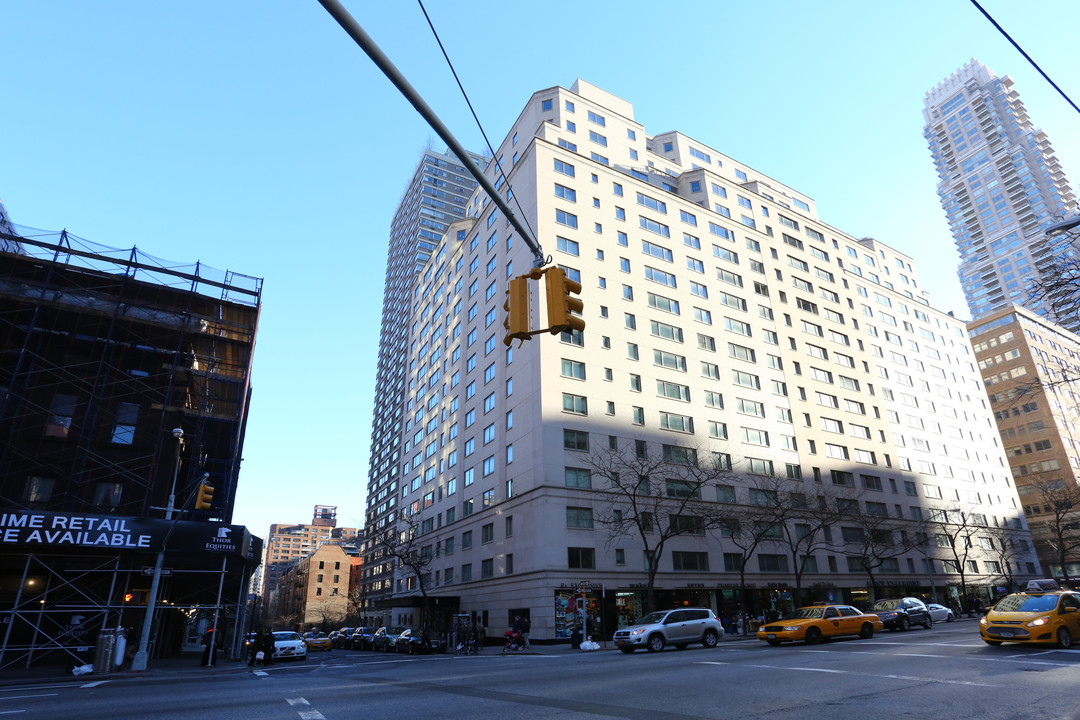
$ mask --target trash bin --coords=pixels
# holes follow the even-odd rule
[[[580,628],[574,628],[571,633],[571,649],[580,649],[581,644],[583,640],[583,634]]]
[[[93,662],[93,674],[109,674],[113,668],[113,663],[117,633],[117,629],[103,629],[99,634],[97,638]]]

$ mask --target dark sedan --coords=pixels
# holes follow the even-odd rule
[[[395,650],[395,645],[397,637],[407,628],[396,626],[390,627],[380,627],[374,634],[371,643],[372,650],[378,651],[389,652]]]
[[[364,650],[373,649],[372,643],[375,632],[375,628],[367,627],[356,627],[350,637],[348,645],[352,650]]]
[[[882,599],[874,603],[871,612],[878,615],[881,619],[886,629],[906,631],[914,625],[921,625],[928,630],[932,627],[933,619],[926,605],[920,599],[909,597],[904,598]]]
[[[440,636],[429,632],[426,637],[422,631],[409,628],[402,631],[398,636],[395,642],[397,652],[411,654],[438,653],[446,652],[446,643]]]

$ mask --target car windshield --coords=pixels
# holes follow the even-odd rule
[[[387,633],[393,635],[397,635],[403,632],[406,628],[398,626],[394,626],[396,627],[391,627],[387,628]]]
[[[1043,612],[1050,611],[1056,608],[1058,601],[1058,595],[1030,595],[1018,594],[1008,596],[1001,600],[993,609],[997,612]]]
[[[876,602],[873,606],[873,611],[882,611],[895,610],[900,606],[901,602],[899,599],[884,599]]]
[[[653,624],[661,622],[668,613],[668,611],[662,611],[658,612],[652,612],[638,619],[634,624]]]
[[[824,608],[820,607],[805,607],[796,609],[786,616],[785,619],[812,619],[821,618]]]
[[[299,640],[301,639],[297,633],[293,632],[274,632],[273,635],[275,640]]]

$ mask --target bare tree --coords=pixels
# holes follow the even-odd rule
[[[889,516],[886,507],[876,511],[876,506],[866,503],[862,512],[844,513],[841,522],[841,538],[846,556],[855,560],[867,574],[877,599],[877,572],[926,541],[924,535],[912,531],[912,523],[903,519]]]
[[[976,515],[961,508],[951,508],[947,509],[930,509],[930,520],[925,521],[925,527],[938,546],[949,551],[953,559],[944,561],[948,565],[952,565],[952,572],[960,576],[961,590],[964,606],[961,610],[970,612],[972,599],[968,597],[966,582],[967,563],[973,547],[972,539],[976,531],[985,531],[985,525],[972,523]]]
[[[409,587],[415,587],[423,599],[423,614],[421,622],[430,622],[430,603],[428,593],[428,585],[430,581],[430,567],[434,558],[430,541],[426,540],[422,532],[423,527],[419,512],[408,513],[404,507],[399,525],[392,525],[374,536],[374,544],[377,549],[382,550],[385,556],[392,559]]]
[[[325,597],[307,605],[304,619],[305,629],[311,629],[306,627],[309,618],[316,618],[315,624],[324,632],[329,632],[330,628],[340,626],[344,620],[343,604],[338,597],[336,603],[333,597]]]
[[[1008,592],[1014,592],[1019,584],[1015,581],[1014,569],[1014,563],[1024,548],[1020,545],[1019,540],[1016,536],[1018,528],[1010,528],[1006,526],[985,528],[986,534],[990,539],[993,546],[992,554],[1000,568],[1000,577]]]
[[[621,537],[633,537],[643,544],[647,576],[645,612],[654,609],[656,577],[666,545],[673,538],[685,536],[701,537],[730,523],[731,507],[718,502],[715,485],[733,476],[725,456],[665,444],[663,453],[658,453],[643,440],[621,443],[623,448],[594,451],[587,461],[590,469],[589,486],[609,497],[611,503],[597,513],[596,520],[608,529],[609,543]]]
[[[841,486],[819,485],[808,486],[800,480],[777,476],[750,476],[750,504],[760,509],[755,522],[768,524],[767,533],[763,538],[783,548],[791,564],[795,582],[795,605],[802,603],[802,581],[811,557],[815,551],[831,546],[832,542],[829,538],[830,527],[842,517],[845,511],[844,501],[848,494]]]
[[[1060,566],[1064,582],[1069,583],[1068,562],[1076,562],[1080,556],[1080,489],[1074,479],[1037,480],[1033,483],[1042,512],[1033,524],[1032,533],[1038,541],[1053,552],[1055,559]]]
[[[721,537],[740,550],[739,573],[739,586],[742,599],[742,611],[750,611],[750,604],[747,596],[746,571],[748,564],[760,545],[769,541],[768,535],[773,532],[774,525],[769,511],[757,505],[734,506],[730,515],[720,528]]]
[[[1080,306],[1074,301],[1080,291],[1080,258],[1077,254],[1076,248],[1080,240],[1080,232],[1074,230],[1068,233],[1070,237],[1068,244],[1063,250],[1053,253],[1049,260],[1051,266],[1040,273],[1040,280],[1030,282],[1026,289],[1030,301],[1050,308],[1053,315],[1051,319],[1058,324],[1068,327],[1074,326],[1080,319]]]

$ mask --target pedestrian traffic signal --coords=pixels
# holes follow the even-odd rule
[[[213,497],[214,489],[208,482],[201,482],[198,488],[194,507],[198,510],[207,510],[211,508]]]
[[[506,317],[503,324],[507,331],[504,337],[504,345],[509,346],[514,339],[527,340],[530,336],[530,319],[529,286],[531,277],[527,275],[513,278],[509,281],[503,308],[506,312]]]
[[[580,283],[567,278],[564,270],[559,267],[550,267],[545,272],[545,278],[549,331],[553,334],[558,334],[566,330],[584,331],[585,321],[579,316],[583,309],[583,304],[581,300],[571,296],[581,293],[582,287]]]

